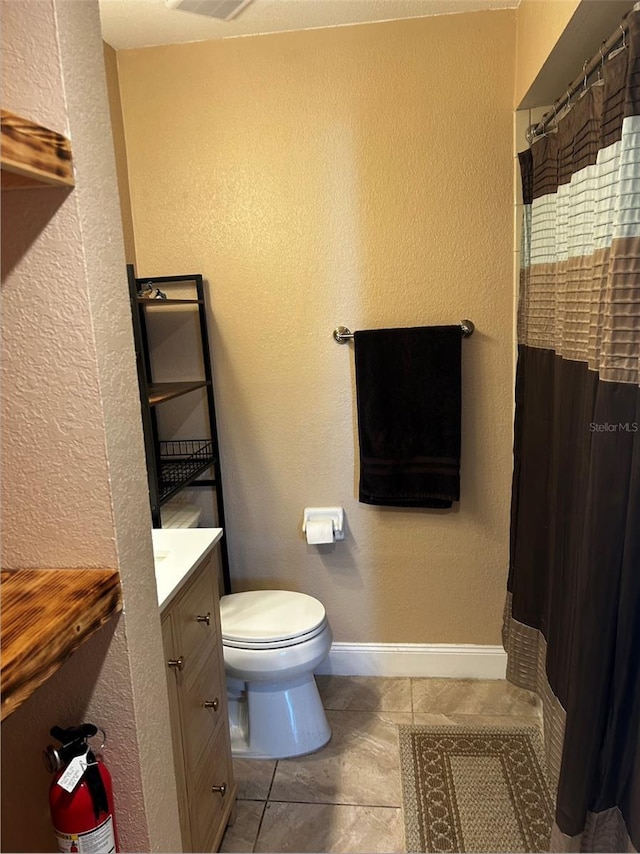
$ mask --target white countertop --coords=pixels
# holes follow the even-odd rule
[[[191,575],[193,571],[212,550],[223,534],[222,528],[166,528],[152,530],[155,570],[158,601],[161,612],[169,604]]]

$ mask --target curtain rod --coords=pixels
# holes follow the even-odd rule
[[[527,136],[530,143],[535,141],[537,137],[543,134],[549,124],[557,118],[558,114],[566,105],[570,103],[571,99],[580,88],[586,88],[587,79],[600,70],[607,60],[607,54],[613,51],[620,46],[627,48],[626,40],[629,28],[628,17],[632,12],[628,12],[623,18],[618,28],[607,40],[603,40],[597,54],[585,61],[582,72],[569,84],[566,93],[554,102],[552,109],[548,111],[536,125],[529,129]]]

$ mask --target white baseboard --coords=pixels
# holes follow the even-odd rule
[[[335,642],[329,654],[316,671],[317,674],[399,677],[437,677],[483,679],[505,679],[507,656],[502,647],[467,644],[392,644],[346,643]]]

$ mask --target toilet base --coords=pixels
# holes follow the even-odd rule
[[[331,739],[331,732],[313,674],[304,674],[292,680],[282,681],[244,683],[244,691],[238,691],[238,679],[228,679],[228,693],[231,734],[231,749],[234,756],[249,758],[279,759],[299,756],[313,752],[324,746]]]

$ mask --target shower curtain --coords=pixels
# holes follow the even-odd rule
[[[520,283],[510,567],[504,625],[509,680],[542,696],[547,759],[557,804],[551,851],[626,851],[640,848],[640,69],[640,11],[630,15],[627,45],[603,65],[600,81],[584,92],[557,123],[557,130],[534,142],[520,157],[525,213]]]

